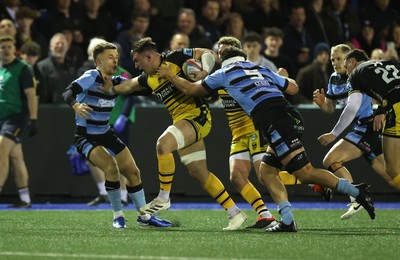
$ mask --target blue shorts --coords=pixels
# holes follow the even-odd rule
[[[363,152],[363,156],[366,160],[370,162],[378,156],[383,153],[382,148],[382,133],[373,131],[373,122],[369,122],[364,125],[358,125],[354,127],[353,131],[349,132],[343,139],[353,144],[357,147]]]

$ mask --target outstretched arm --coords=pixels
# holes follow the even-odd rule
[[[318,139],[322,145],[327,145],[335,140],[337,136],[339,136],[351,123],[354,119],[361,105],[362,99],[362,93],[356,92],[357,93],[352,93],[348,98],[347,104],[342,113],[339,119],[339,120],[331,132],[323,135],[318,138]]]
[[[158,73],[160,78],[165,78],[176,86],[180,91],[186,95],[191,96],[202,96],[208,94],[208,91],[202,86],[201,81],[191,82],[185,79],[178,76],[174,73],[172,71],[169,64],[164,65],[166,66],[160,66],[158,69]]]
[[[118,94],[128,94],[136,91],[140,91],[145,89],[144,87],[140,85],[138,80],[139,76],[136,77],[125,81],[118,85],[113,86],[111,79],[112,78],[107,76],[105,77],[104,78],[104,85],[97,88],[100,90],[111,95]]]

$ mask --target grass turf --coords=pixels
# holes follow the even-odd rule
[[[128,228],[124,230],[115,230],[111,229],[112,213],[106,210],[92,211],[20,211],[0,211],[0,259],[171,259],[322,259],[396,259],[398,255],[397,245],[400,240],[400,223],[398,210],[378,210],[376,219],[372,222],[365,211],[348,221],[340,221],[339,216],[345,211],[341,210],[294,210],[299,229],[298,233],[267,233],[262,230],[243,229],[238,231],[225,232],[220,230],[227,225],[226,211],[218,210],[173,210],[163,213],[161,217],[172,220],[174,227],[166,228],[139,227],[136,223],[136,214],[133,210],[125,211]],[[246,211],[249,217],[245,225],[252,225],[257,215],[252,211]]]

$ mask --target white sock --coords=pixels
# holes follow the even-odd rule
[[[228,215],[231,217],[237,215],[240,211],[240,209],[235,205],[227,209]]]
[[[350,200],[351,203],[355,202],[355,198],[351,196],[349,196]]]
[[[263,218],[272,218],[273,216],[269,210],[268,211],[264,211],[260,214],[262,217]]]
[[[124,190],[121,189],[121,200],[124,201],[128,201],[128,193],[126,189]]]
[[[27,203],[31,203],[30,195],[29,192],[29,188],[28,187],[24,188],[18,189],[19,195],[20,196],[20,200]]]
[[[158,197],[162,199],[163,202],[168,202],[170,193],[170,191],[168,191],[160,190],[158,196]]]
[[[105,182],[98,182],[97,185],[99,192],[100,195],[107,195],[107,192],[105,188]]]
[[[124,217],[123,211],[115,211],[114,213],[113,211],[114,219],[115,219],[119,217]]]

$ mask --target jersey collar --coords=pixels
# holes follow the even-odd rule
[[[223,61],[221,67],[224,67],[232,63],[240,61],[245,61],[245,58],[240,56],[234,56],[236,57],[232,57]]]

